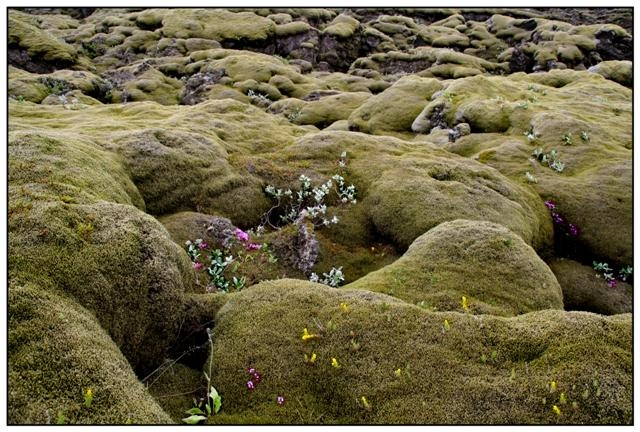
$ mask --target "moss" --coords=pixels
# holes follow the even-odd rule
[[[542,311],[511,318],[430,312],[380,294],[344,289],[334,289],[302,281],[282,280],[260,284],[233,296],[218,313],[213,354],[216,367],[213,380],[224,401],[223,416],[213,417],[213,422],[291,423],[430,424],[557,423],[629,423],[631,419],[631,315],[609,318],[591,314]],[[554,379],[570,401],[579,400],[579,411],[567,410],[561,418],[551,411],[550,403],[556,403],[546,386]],[[263,381],[250,393],[243,384],[250,378],[246,371],[250,365],[262,374]],[[591,385],[596,377],[602,390],[597,398],[593,392],[584,401],[580,396],[584,385]],[[319,336],[305,342],[300,339],[304,329]],[[304,355],[317,354],[314,365],[304,363]],[[489,360],[492,350],[498,355],[484,364],[480,358],[483,353]],[[475,391],[461,393],[459,389],[462,382]],[[285,404],[281,406],[274,401],[277,395],[285,396]],[[338,360],[340,369],[331,367],[331,357]],[[366,397],[368,408],[363,405],[362,396]],[[443,331],[445,318],[450,325]],[[547,396],[547,406],[540,401]],[[339,306],[346,303],[346,312]]]
[[[308,32],[312,28],[308,23],[300,21],[290,22],[281,24],[276,26],[275,33],[277,37],[286,37]]]
[[[8,360],[8,424],[54,424],[62,420],[68,424],[131,424],[172,423],[171,419],[153,399],[137,379],[130,366],[91,312],[72,299],[52,292],[45,286],[27,283],[12,283],[8,296],[9,313]],[[87,389],[91,389],[93,396],[90,406],[85,406],[85,396]]]
[[[473,132],[489,133],[494,132],[504,132],[510,128],[510,115],[513,109],[507,104],[500,101],[492,100],[476,100],[467,103],[461,104],[456,112],[455,119],[455,123],[465,122],[469,124]]]
[[[462,296],[466,296],[470,313],[512,316],[542,309],[563,309],[562,293],[553,273],[536,254],[532,248],[523,242],[521,238],[501,225],[488,222],[457,220],[441,224],[419,237],[413,242],[402,258],[392,264],[362,278],[345,287],[387,293],[413,304],[425,303],[436,310],[464,312],[461,301]]]
[[[386,131],[410,131],[411,124],[432,95],[442,87],[438,80],[409,76],[399,80],[392,86],[381,93],[370,98],[349,116],[349,125],[351,129],[369,133],[380,134]]]
[[[555,273],[562,288],[564,302],[566,310],[579,310],[608,315],[627,313],[632,312],[633,296],[633,290],[631,286],[620,281],[615,288],[610,288],[602,277],[598,277],[595,271],[590,267],[568,259],[556,259],[549,263],[551,270]]]
[[[166,413],[170,416],[173,423],[181,424],[183,418],[190,417],[186,412],[194,406],[194,399],[206,398],[207,388],[207,383],[203,373],[199,370],[191,368],[180,363],[175,363],[171,361],[167,361],[157,373],[157,380],[154,375],[148,380],[152,383],[147,387],[149,392]]]
[[[26,50],[30,58],[39,58],[54,65],[71,65],[76,61],[77,55],[74,48],[66,43],[52,36],[45,30],[38,28],[34,18],[24,13],[14,10],[10,10],[8,16],[8,41],[9,45],[16,45]]]
[[[589,69],[590,72],[593,72],[601,75],[607,79],[614,81],[627,87],[631,87],[632,81],[632,63],[629,61],[604,61],[606,62],[601,62]]]
[[[37,80],[36,76],[25,71],[23,71],[12,66],[9,66],[8,89],[8,95],[14,98],[35,103],[39,103],[49,95],[49,88],[44,84]]]
[[[222,9],[171,9],[166,12],[162,22],[162,31],[166,37],[173,37],[186,39],[195,37],[220,41],[229,40],[237,40],[258,41],[265,40],[274,35],[276,27],[275,23],[269,19],[261,17],[251,12],[232,12]]]
[[[367,99],[371,97],[371,94],[366,92],[346,92],[320,98],[319,100],[306,103],[299,111],[299,116],[293,121],[298,124],[311,124],[322,128],[338,120],[347,120],[353,111],[365,103]]]
[[[340,14],[334,18],[332,22],[323,30],[325,34],[344,39],[352,37],[360,25],[358,20],[350,16],[344,14]]]
[[[165,105],[169,105],[178,104],[180,91],[183,85],[180,80],[168,77],[161,72],[154,68],[149,68],[145,72],[124,84],[122,92],[113,91],[115,101],[153,101]]]

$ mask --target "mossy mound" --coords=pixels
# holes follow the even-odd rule
[[[323,128],[339,120],[347,120],[353,111],[362,105],[372,95],[367,92],[331,92],[339,94],[319,95],[318,99],[309,97],[309,101],[302,101],[295,99],[286,99],[281,102],[276,102],[269,107],[269,111],[275,113],[282,113],[287,119],[296,124],[304,125],[309,124],[317,126],[319,128]]]
[[[286,423],[483,424],[628,423],[632,421],[631,339],[631,315],[604,317],[595,314],[546,310],[511,318],[466,315],[454,312],[430,312],[380,294],[327,287],[302,281],[282,280],[262,283],[233,296],[217,314],[213,352],[215,366],[212,382],[223,397],[223,410],[210,420],[215,423]],[[247,388],[250,366],[259,372],[262,378],[252,391]],[[277,396],[285,397],[283,406],[276,402]],[[461,384],[474,391],[460,392]],[[561,416],[553,411],[553,405],[560,407]],[[305,327],[309,336],[302,338]]]
[[[632,71],[633,69],[631,61],[605,61],[593,66],[588,70],[591,72],[597,73],[608,79],[614,81],[627,87],[631,88],[633,80],[633,75]]]
[[[171,9],[163,10],[162,31],[166,37],[186,38],[198,38],[211,39],[219,41],[263,41],[274,34],[276,26],[274,22],[269,19],[261,17],[252,12],[232,12],[222,9]]]
[[[44,72],[66,67],[75,63],[78,58],[74,47],[53,36],[46,30],[41,29],[33,16],[11,9],[8,14],[8,43],[14,65],[19,65],[29,71],[34,72]]]
[[[153,399],[138,380],[130,366],[94,314],[69,297],[55,293],[46,285],[12,282],[8,297],[8,424],[165,424],[173,421]],[[84,399],[89,388],[92,393],[92,399],[88,407]]]
[[[556,276],[562,288],[565,309],[585,311],[607,315],[619,314],[632,312],[633,300],[633,291],[632,286],[619,281],[615,287],[609,287],[603,277],[598,277],[597,273],[590,267],[568,259],[556,259],[549,262],[549,266]]]
[[[344,288],[362,289],[392,295],[410,303],[440,311],[454,311],[505,316],[512,316],[542,309],[563,309],[562,296],[559,284],[551,271],[530,246],[523,242],[521,238],[502,226],[491,222],[456,220],[441,224],[417,238],[402,257],[394,263],[361,278]],[[468,300],[463,307],[462,296]]]
[[[351,130],[379,134],[388,131],[409,131],[413,121],[433,94],[442,88],[441,83],[434,79],[425,79],[414,76],[408,76],[400,79],[393,85],[381,93],[370,98],[352,113],[349,117],[349,126]]]

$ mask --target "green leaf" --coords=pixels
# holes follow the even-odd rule
[[[205,406],[207,413],[207,415],[211,415],[211,407],[209,403],[208,402]]]
[[[223,399],[219,396],[217,396],[213,399],[214,403],[214,414],[217,414],[221,408],[222,400]]]
[[[211,385],[210,394],[210,398],[212,399],[216,399],[214,398],[219,397],[219,395],[216,389],[212,386]]]
[[[204,414],[204,413],[201,409],[197,407],[194,407],[187,411],[186,412],[186,413],[194,415],[197,414]]]
[[[183,422],[187,424],[196,424],[200,422],[201,421],[206,420],[206,417],[201,415],[192,415],[192,416],[185,418],[182,419]]]

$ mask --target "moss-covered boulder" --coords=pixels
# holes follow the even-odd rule
[[[8,48],[9,60],[14,66],[18,66],[32,72],[48,72],[60,68],[64,68],[74,64],[77,59],[77,54],[75,48],[56,37],[52,36],[49,32],[40,28],[35,17],[12,9],[8,14]]]
[[[629,284],[618,281],[615,286],[608,286],[604,278],[596,273],[593,268],[568,259],[556,259],[549,262],[549,266],[556,276],[562,288],[565,310],[572,310],[587,311],[607,315],[619,314],[632,312],[633,300],[633,288]]]
[[[615,61],[610,61],[602,62],[589,68],[590,72],[598,73],[606,78],[617,82],[630,88],[632,84],[632,65],[631,61]]]
[[[28,283],[18,283],[14,281],[8,294],[8,383],[8,424],[162,424],[173,423],[171,419],[156,402],[138,379],[127,361],[94,314],[68,295],[56,293],[47,285]],[[87,402],[87,391],[93,394]]]
[[[502,226],[491,222],[457,220],[441,224],[417,238],[402,257],[394,263],[361,278],[344,288],[363,289],[392,295],[408,302],[441,311],[454,311],[509,316],[545,309],[563,309],[562,293],[555,277],[549,268],[521,238]]]
[[[364,132],[378,134],[387,131],[409,131],[413,121],[433,94],[441,88],[441,84],[436,79],[425,79],[413,76],[408,76],[399,80],[392,86],[381,93],[369,99],[352,113],[349,117],[349,125],[350,129]]]
[[[327,95],[318,94],[318,96],[312,95],[307,96],[308,101],[301,101],[297,99],[289,98],[271,105],[268,111],[285,115],[287,119],[296,124],[309,124],[317,126],[319,128],[323,128],[339,120],[347,120],[353,111],[362,105],[372,95],[367,92],[331,92]]]
[[[215,367],[212,381],[224,399],[223,410],[210,420],[219,423],[320,423],[485,424],[628,423],[632,421],[631,318],[629,314],[607,317],[586,313],[545,310],[511,318],[472,315],[453,312],[430,312],[381,294],[343,289],[335,289],[303,281],[281,280],[257,285],[231,297],[217,315],[213,351]],[[254,381],[247,368],[253,368],[261,374],[261,381],[248,390],[247,381]],[[277,396],[284,397],[284,405],[277,404]],[[460,385],[473,391],[461,392]]]

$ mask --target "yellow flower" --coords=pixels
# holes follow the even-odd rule
[[[447,319],[445,319],[444,322],[443,327],[445,331],[448,331],[450,329],[450,325]]]
[[[561,404],[565,404],[567,401],[565,393],[561,393],[559,397],[559,403]]]
[[[470,310],[469,309],[469,306],[468,301],[466,297],[467,296],[462,296],[462,302],[461,302],[463,310],[466,311]]]
[[[553,407],[553,411],[559,416],[561,415],[561,411],[555,404]]]
[[[305,362],[313,364],[314,363],[315,363],[317,357],[316,353],[312,353],[310,357],[306,354],[304,355],[305,361]]]
[[[340,368],[340,366],[336,358],[332,358],[331,363],[332,367],[336,368]]]
[[[89,398],[92,398],[93,397],[92,393],[92,389],[90,388],[88,388],[86,392],[86,396]]]
[[[93,396],[91,388],[88,388],[84,394],[85,404],[85,405],[88,409],[91,405],[93,398]]]
[[[554,381],[553,380],[550,384],[550,390],[551,392],[555,392],[557,389],[557,383]]]
[[[361,396],[361,401],[365,409],[370,410],[371,408],[371,407],[367,400],[365,396]]]
[[[315,334],[311,334],[309,333],[307,328],[305,328],[303,329],[302,340],[305,341],[315,338],[318,336]]]
[[[399,378],[401,376],[402,372],[401,368],[399,368],[394,371],[395,376]]]
[[[340,303],[340,307],[342,311],[346,313],[347,311],[348,313],[349,309],[348,304],[343,302],[344,303]]]

